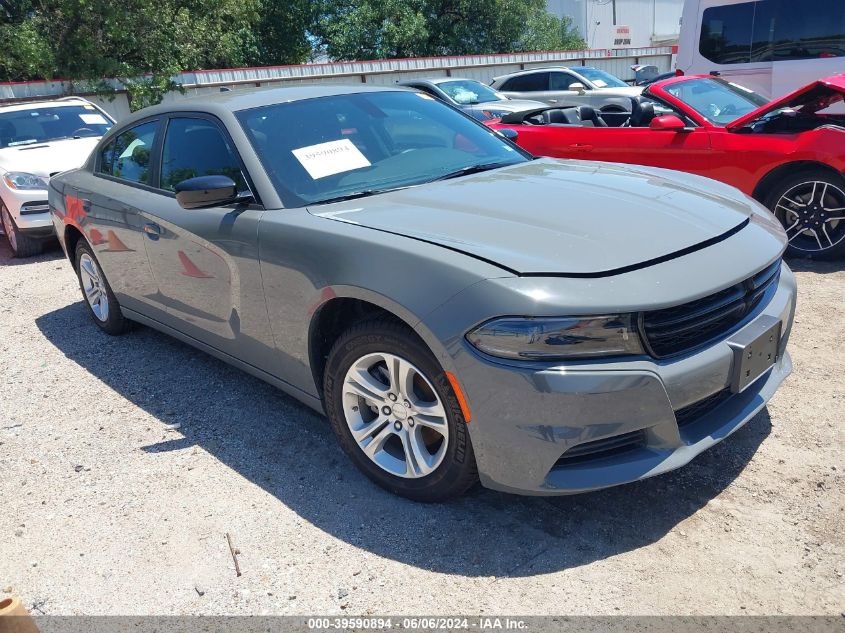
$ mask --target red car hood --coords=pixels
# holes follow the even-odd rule
[[[781,108],[801,108],[802,113],[811,114],[824,109],[845,98],[845,72],[815,81],[791,93],[770,102],[746,114],[727,125],[727,129],[739,129],[760,118],[768,113]]]

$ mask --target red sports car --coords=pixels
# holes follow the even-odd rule
[[[500,130],[516,130],[516,143],[536,155],[641,164],[680,170],[713,178],[734,186],[766,205],[782,222],[788,234],[790,254],[822,258],[845,256],[845,115],[842,101],[845,93],[845,73],[815,82],[770,103],[745,87],[711,76],[685,76],[672,78],[647,86],[642,97],[632,99],[631,113],[600,113],[589,107],[546,108],[511,114],[485,124]]]

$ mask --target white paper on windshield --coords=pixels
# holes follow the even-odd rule
[[[335,141],[328,142],[292,150],[294,155],[314,180],[332,175],[372,165],[367,159],[348,138]]]
[[[79,114],[80,119],[87,124],[108,124],[107,120],[100,114]]]

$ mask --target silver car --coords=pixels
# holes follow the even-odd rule
[[[271,383],[327,416],[342,448],[361,471],[387,489],[416,500],[439,500],[462,493],[479,479],[488,488],[527,494],[567,494],[635,481],[679,467],[738,429],[759,412],[792,369],[786,349],[795,307],[795,278],[780,258],[787,243],[782,227],[767,210],[735,189],[700,177],[653,168],[533,158],[499,135],[428,95],[388,88],[302,86],[188,99],[140,111],[108,132],[83,167],[51,178],[49,200],[55,229],[76,273],[92,321],[107,334],[125,334],[134,321],[160,330]],[[198,383],[196,397],[217,397]]]
[[[460,109],[477,119],[482,121],[501,117],[506,114],[544,108],[546,104],[537,100],[512,99],[495,90],[475,80],[450,77],[412,80],[400,82],[399,85],[415,89],[435,97]]]
[[[632,98],[638,97],[642,92],[643,86],[630,86],[615,76],[599,69],[587,66],[572,66],[570,67],[550,67],[530,69],[500,76],[493,79],[491,87],[512,99],[529,99],[563,107],[588,105],[599,110],[613,112],[631,111]]]

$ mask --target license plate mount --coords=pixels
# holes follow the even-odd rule
[[[752,325],[742,330],[728,342],[733,351],[733,365],[731,387],[732,393],[738,393],[744,390],[770,368],[774,365],[777,360],[782,326],[780,319],[764,315],[756,320]]]

